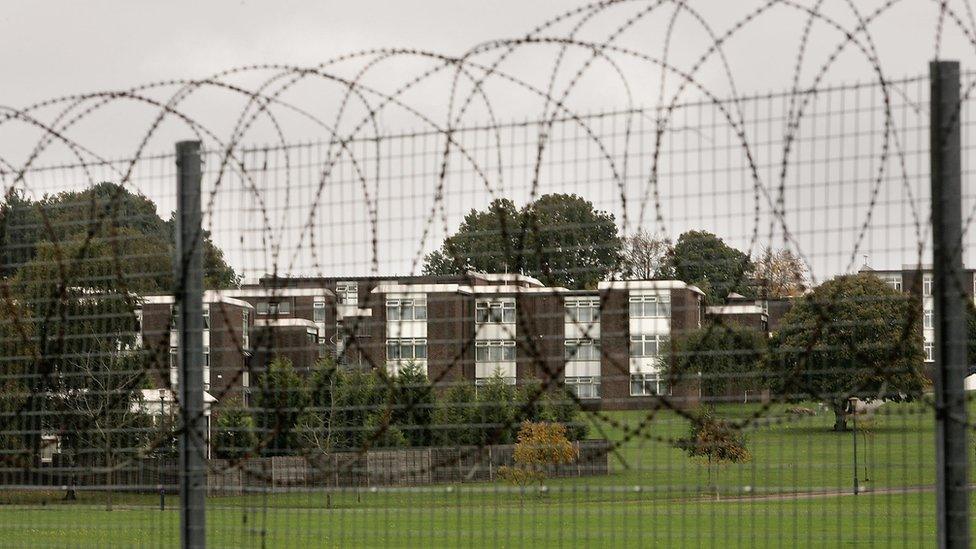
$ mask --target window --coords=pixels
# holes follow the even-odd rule
[[[476,323],[515,323],[515,304],[514,300],[479,300],[476,304]]]
[[[654,396],[667,394],[669,392],[666,384],[657,373],[640,373],[630,375],[630,392],[631,396]]]
[[[401,360],[406,361],[427,359],[427,339],[387,339],[387,360],[392,361]]]
[[[567,361],[596,361],[600,360],[600,342],[592,340],[565,340],[565,357]]]
[[[671,310],[670,295],[665,293],[658,295],[633,295],[629,298],[630,306],[629,312],[631,318],[670,318],[671,314]]]
[[[256,304],[256,313],[259,315],[267,315],[269,312],[269,306],[268,302],[263,301]]]
[[[580,399],[595,399],[600,398],[599,394],[600,384],[600,377],[567,377],[564,384]]]
[[[337,303],[347,305],[358,305],[358,282],[351,281],[337,283],[336,292]]]
[[[178,351],[176,348],[171,348],[169,354],[169,366],[171,370],[176,370],[178,366],[178,359],[177,355]]]
[[[923,348],[925,355],[925,362],[934,362],[934,342],[923,342]]]
[[[423,321],[427,319],[427,305],[425,300],[419,299],[398,299],[387,301],[387,321]]]
[[[630,357],[655,357],[659,356],[661,350],[666,336],[654,335],[641,335],[637,336],[631,336],[630,341]]]
[[[326,310],[324,301],[315,301],[313,304],[313,322],[325,322],[326,318]]]
[[[491,378],[476,378],[475,382],[475,386],[478,387],[487,385]],[[501,377],[501,379],[505,384],[510,385],[516,385],[516,377]]]
[[[277,314],[291,314],[291,302],[286,300],[287,301],[281,301],[277,303]]]
[[[923,311],[923,322],[924,328],[934,328],[934,311],[930,309]]]
[[[207,330],[211,329],[211,322],[210,305],[206,303],[203,307],[203,319],[204,329]]]
[[[203,364],[204,368],[210,368],[211,363],[210,360],[210,346],[203,346]]]
[[[923,296],[928,297],[932,296],[933,286],[933,277],[930,275],[924,275],[923,278],[922,288],[923,290]]]
[[[578,323],[589,323],[598,322],[600,317],[600,302],[599,298],[586,298],[584,299],[566,299],[566,305],[567,313],[571,321]]]
[[[476,342],[476,362],[506,362],[515,361],[516,357],[516,351],[515,342],[510,340],[487,340]]]
[[[887,274],[883,275],[878,275],[881,279],[895,290],[901,292],[903,288],[902,277],[900,274]]]
[[[249,311],[245,310],[242,313],[242,349],[250,349],[249,340]]]

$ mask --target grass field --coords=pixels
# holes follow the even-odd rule
[[[851,496],[853,473],[852,434],[830,432],[831,415],[794,416],[777,406],[747,430],[751,462],[724,467],[711,480],[705,466],[674,449],[668,441],[686,433],[687,421],[670,412],[657,415],[640,437],[628,436],[648,416],[645,412],[613,413],[610,422],[591,429],[591,434],[625,442],[611,459],[612,475],[548,481],[547,492],[522,494],[505,484],[473,484],[321,493],[255,494],[249,496],[212,498],[208,502],[208,539],[210,547],[374,547],[495,545],[508,547],[651,546],[685,547],[884,546],[928,546],[934,543],[934,436],[931,410],[924,404],[887,404],[858,437],[859,478],[867,493]],[[172,546],[178,543],[176,499],[169,496],[166,511],[159,511],[157,496],[129,494],[113,496],[114,511],[105,510],[105,493],[83,492],[76,503],[61,503],[60,493],[38,492],[27,494],[0,491],[0,547]],[[754,406],[725,406],[721,415],[742,419],[755,412]],[[722,497],[716,501],[716,484]]]

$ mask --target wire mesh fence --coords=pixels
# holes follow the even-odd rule
[[[976,271],[933,261],[933,221],[961,209],[963,240],[947,253],[972,266],[969,229],[976,202],[966,186],[955,203],[932,202],[931,79],[927,75],[835,86],[818,85],[776,93],[715,95],[688,73],[670,71],[681,83],[670,102],[581,115],[566,100],[584,68],[560,90],[534,88],[498,69],[511,49],[527,44],[583,49],[594,58],[643,57],[609,39],[597,44],[536,34],[501,45],[495,64],[393,51],[372,52],[363,71],[389,58],[416,54],[441,63],[388,94],[358,78],[341,79],[340,110],[363,110],[331,124],[281,99],[286,89],[322,68],[255,67],[240,71],[282,69],[250,97],[227,141],[183,113],[176,99],[163,103],[140,90],[68,99],[22,167],[4,161],[0,269],[0,546],[200,546],[387,546],[733,546],[934,545],[944,525],[939,434],[946,422],[970,423],[946,406],[940,393],[946,326],[963,327],[953,342],[976,353]],[[119,98],[146,102],[162,112],[130,158],[111,161],[61,136],[68,127]],[[416,85],[444,67],[455,69],[447,124],[436,123],[404,99]],[[482,84],[497,77],[544,103],[541,117],[500,123]],[[181,120],[205,145],[198,157],[151,151],[149,141],[166,116]],[[961,135],[961,179],[971,178],[974,74],[962,71],[960,107],[949,112]],[[201,226],[180,205],[178,179],[195,162],[201,174]],[[330,140],[294,143],[282,131],[286,114],[320,128]],[[425,128],[389,131],[377,114],[390,106],[412,115]],[[249,145],[247,133],[257,123],[276,130],[278,143]],[[230,80],[213,79],[177,89],[179,100],[208,85],[239,93]],[[942,299],[967,303],[966,317],[942,318]],[[44,104],[9,115],[28,123]],[[51,147],[67,155],[65,162],[43,164]],[[955,488],[970,502],[967,481]],[[971,368],[964,389],[976,389]]]

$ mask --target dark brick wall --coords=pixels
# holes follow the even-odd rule
[[[625,290],[602,290],[600,294],[601,306],[601,344],[603,356],[601,363],[601,408],[606,410],[626,408],[632,398],[629,393],[629,292]]]
[[[243,398],[243,373],[247,367],[248,359],[246,351],[241,348],[243,341],[243,326],[244,308],[226,303],[211,303],[210,308],[211,327],[210,332],[211,388],[210,393],[221,400],[230,396],[237,396]],[[249,310],[249,328],[253,337],[253,310]]]
[[[474,299],[470,296],[446,293],[432,293],[427,295],[428,317],[427,327],[428,341],[428,377],[436,385],[446,385],[465,380],[473,380],[475,376],[474,365]]]
[[[533,294],[516,294],[517,328],[516,375],[519,380],[536,379],[546,384],[557,383],[564,378],[564,345],[565,313],[564,298],[557,294]]]
[[[314,368],[317,360],[317,343],[310,342],[306,326],[256,326],[253,331],[252,340],[254,347],[254,354],[251,364],[255,375],[265,370],[270,362],[279,357],[289,359],[300,374],[306,374]]]
[[[722,324],[730,326],[739,326],[752,329],[766,333],[762,313],[737,313],[735,314],[707,314],[708,318]]]

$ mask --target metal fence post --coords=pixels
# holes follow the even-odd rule
[[[204,394],[202,328],[203,259],[201,233],[201,157],[199,141],[184,141],[176,143],[178,181],[175,279],[177,284],[175,301],[178,305],[178,387],[181,404],[182,426],[180,441],[180,510],[181,544],[184,548],[205,548],[205,516],[206,478],[205,461],[207,442]]]
[[[960,72],[959,63],[954,61],[932,61],[930,65],[930,114],[931,198],[933,233],[935,348],[935,383],[937,463],[937,512],[939,548],[969,548],[967,435],[966,430],[967,416],[964,383],[967,368],[966,347],[966,294],[963,282],[961,209]]]

